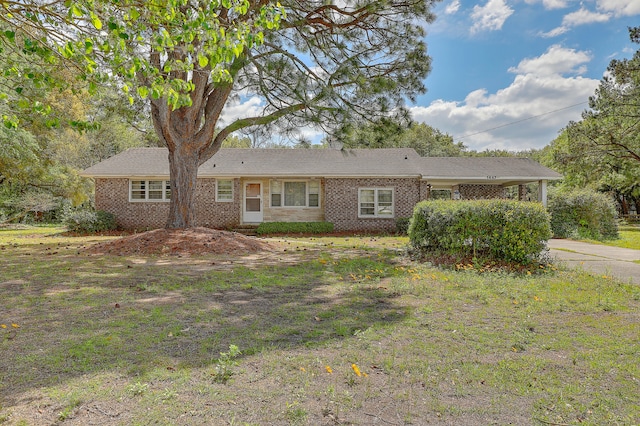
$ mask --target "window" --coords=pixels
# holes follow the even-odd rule
[[[270,187],[271,191],[271,206],[274,207],[281,207],[282,205],[282,199],[281,195],[282,191],[282,185],[281,181],[280,181],[274,180],[276,181],[271,181]]]
[[[284,182],[284,206],[289,206],[302,207],[306,206],[306,182]]]
[[[233,201],[233,180],[217,180],[216,191],[216,201],[222,202],[226,202]]]
[[[319,207],[319,196],[320,186],[319,181],[310,181],[308,184],[308,206],[311,207]]]
[[[171,197],[170,181],[156,180],[130,180],[130,201],[168,201]]]
[[[389,188],[361,188],[359,191],[359,217],[394,217],[393,189]]]
[[[272,180],[270,184],[271,207],[319,207],[320,186],[320,182],[316,180],[308,181],[286,181]]]

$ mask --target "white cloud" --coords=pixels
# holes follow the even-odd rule
[[[543,37],[547,38],[554,37],[566,33],[572,28],[577,26],[586,24],[607,22],[611,19],[612,15],[611,13],[602,13],[590,11],[582,7],[580,9],[564,16],[562,21],[562,25],[548,32],[539,34]],[[640,5],[640,0],[637,1]]]
[[[640,14],[640,0],[598,0],[597,5],[598,9],[606,12],[610,12],[617,16],[632,16]]]
[[[570,13],[564,16],[562,23],[563,26],[572,27],[587,24],[599,22],[607,22],[611,18],[611,14],[593,12],[586,9],[582,7],[582,8],[575,12]]]
[[[492,31],[501,29],[505,21],[513,14],[514,10],[509,7],[504,0],[489,0],[485,6],[474,6],[471,17],[474,22],[470,30],[472,34],[476,33],[483,30],[487,30]]]
[[[560,26],[553,29],[547,32],[541,33],[539,35],[545,38],[550,38],[558,36],[563,34],[569,31],[569,28],[564,26]]]
[[[547,76],[555,74],[563,75],[568,73],[575,74],[583,74],[586,70],[583,65],[587,63],[592,59],[589,52],[564,48],[559,45],[553,45],[549,47],[545,53],[537,57],[523,59],[516,67],[512,67],[507,71],[518,74],[534,74],[540,76]]]
[[[454,14],[459,10],[460,6],[460,0],[454,0],[446,6],[444,13],[448,15]]]
[[[545,10],[551,10],[564,8],[568,6],[568,1],[566,0],[526,0],[524,1],[528,4],[542,3]]]
[[[580,76],[591,58],[590,53],[563,48],[554,44],[540,57],[526,59],[508,70],[516,74],[511,84],[507,87],[490,94],[486,89],[479,89],[469,93],[463,101],[436,100],[426,107],[418,106],[411,109],[415,120],[424,122],[450,134],[474,150],[495,149],[522,150],[532,148],[542,148],[557,136],[557,132],[573,120],[579,119],[581,111],[587,107],[586,102],[600,81]]]

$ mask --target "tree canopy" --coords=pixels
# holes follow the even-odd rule
[[[594,95],[589,98],[590,109],[583,113],[582,120],[570,123],[561,133],[544,151],[545,163],[558,169],[565,174],[565,185],[576,187],[590,186],[601,191],[609,191],[616,194],[623,212],[627,212],[626,199],[631,199],[640,209],[640,49],[630,59],[612,60]],[[640,27],[629,28],[631,41],[640,42]]]
[[[366,121],[358,123],[350,122],[344,125],[325,142],[331,145],[337,142],[348,148],[398,148],[403,147],[415,149],[420,156],[445,157],[466,155],[466,147],[460,142],[455,143],[451,136],[424,123],[415,122],[406,117],[383,117],[373,121]]]
[[[181,228],[195,225],[194,192],[197,167],[219,150],[224,139],[232,132],[254,126],[278,125],[293,128],[309,125],[332,129],[354,116],[375,116],[384,114],[424,91],[423,79],[430,70],[430,60],[426,53],[424,24],[433,20],[431,0],[355,0],[338,2],[290,0],[275,2],[263,0],[168,0],[161,2],[137,0],[90,0],[41,2],[37,0],[3,1],[1,45],[19,56],[37,56],[44,64],[73,63],[81,81],[86,81],[91,93],[106,81],[115,79],[132,103],[136,97],[148,100],[155,130],[161,143],[169,148],[172,192],[168,227]],[[260,108],[222,123],[220,119],[229,103],[245,100],[253,95],[261,99]],[[37,74],[22,66],[13,75],[36,85],[57,84],[46,71]]]

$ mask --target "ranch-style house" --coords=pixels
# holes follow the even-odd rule
[[[410,216],[417,202],[430,198],[433,191],[448,190],[452,199],[505,198],[509,186],[518,186],[518,198],[529,197],[524,189],[525,184],[538,182],[538,190],[533,199],[546,205],[546,181],[562,178],[560,174],[527,158],[493,157],[421,157],[412,149],[222,149],[199,167],[196,192],[197,225],[214,228],[231,228],[242,225],[279,221],[302,222],[325,221],[333,223],[335,230],[394,231],[396,219]],[[131,229],[162,228],[167,221],[170,193],[168,151],[164,148],[133,148],[125,151],[84,170],[82,174],[95,180],[95,208],[115,214],[119,227]]]

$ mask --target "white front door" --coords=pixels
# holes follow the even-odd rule
[[[243,221],[245,223],[260,223],[263,221],[262,196],[262,187],[260,182],[244,182]]]

